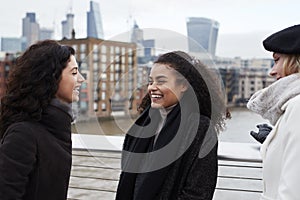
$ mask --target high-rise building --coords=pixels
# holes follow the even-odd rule
[[[91,37],[101,39],[105,38],[104,37],[103,28],[101,15],[99,5],[97,2],[91,1],[90,2],[90,11],[87,12],[87,37]]]
[[[25,16],[22,20],[22,37],[25,38],[25,43],[23,47],[27,48],[29,46],[39,40],[40,28],[38,22],[37,24],[35,13],[26,13],[26,18]]]
[[[189,52],[201,53],[206,52],[214,56],[215,54],[217,39],[218,35],[219,23],[216,21],[211,19],[199,17],[192,17],[187,19],[187,26],[188,44]]]
[[[54,33],[53,29],[45,28],[41,28],[40,31],[39,40],[52,39],[53,39],[53,35]]]
[[[132,30],[131,37],[131,42],[139,44],[143,44],[142,43],[144,39],[143,30],[139,28],[139,27],[136,22],[135,20],[134,23]]]
[[[149,39],[145,40],[144,37],[144,32],[143,30],[139,28],[139,27],[135,20],[134,23],[133,27],[131,31],[131,42],[136,44],[137,45],[137,49],[138,63],[143,64],[153,60],[153,58],[155,55],[155,40],[153,39]]]
[[[71,39],[72,35],[72,31],[74,28],[74,14],[69,13],[69,14],[66,15],[66,20],[65,20],[61,22],[62,26],[62,38],[64,38]]]
[[[12,53],[21,52],[22,50],[22,42],[21,38],[3,37],[1,39],[1,51],[9,52]]]

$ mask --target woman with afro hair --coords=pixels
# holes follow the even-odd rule
[[[162,199],[169,200],[173,199],[206,200],[212,200],[217,180],[218,165],[217,154],[218,141],[217,135],[224,127],[224,121],[229,115],[226,109],[219,78],[208,68],[198,60],[181,51],[175,51],[162,54],[154,63],[149,76],[148,91],[139,108],[141,114],[134,124],[128,131],[125,137],[122,154],[122,168],[116,196],[116,200],[153,200]]]

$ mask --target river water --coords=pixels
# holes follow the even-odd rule
[[[256,142],[250,134],[250,130],[257,130],[256,125],[260,123],[267,123],[267,121],[260,116],[250,111],[246,108],[242,108],[230,108],[232,118],[226,121],[226,129],[220,133],[219,137],[220,141],[231,142],[240,142],[245,143],[252,142]],[[78,122],[72,127],[74,132],[82,134],[88,134],[111,135],[124,135],[128,129],[134,122],[134,118],[115,117],[113,120],[103,120],[95,118],[86,122]]]
[[[226,130],[221,133],[219,137],[220,141],[231,142],[240,142],[245,143],[252,142],[256,142],[256,140],[254,140],[250,134],[251,130],[257,131],[256,125],[262,123],[267,123],[269,124],[267,120],[262,118],[261,116],[251,111],[250,111],[246,108],[233,108],[231,111],[232,118],[228,120],[227,121],[226,126],[227,126]]]

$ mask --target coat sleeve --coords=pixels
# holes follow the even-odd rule
[[[36,161],[36,154],[37,150],[36,145],[36,141],[31,132],[31,130],[21,125],[14,125],[8,129],[4,139],[0,147],[0,200],[13,199],[17,200],[22,199],[22,197],[25,193],[26,185],[28,182],[30,173],[33,169],[34,164]]]
[[[209,200],[213,199],[213,195],[216,187],[218,170],[218,155],[217,157],[218,142],[216,133],[213,129],[209,127],[210,123],[210,119],[202,115],[198,118],[194,116],[193,119],[200,119],[199,126],[197,122],[196,124],[198,127],[196,139],[191,146],[193,153],[189,154],[189,158],[193,157],[192,162],[184,163],[188,168],[186,177],[182,188],[178,196],[177,200]]]
[[[196,159],[190,169],[189,173],[187,177],[186,182],[181,194],[178,198],[178,200],[212,200],[215,189],[217,180],[218,167],[217,154],[217,143],[212,150],[205,157]]]
[[[299,158],[300,152],[300,128],[299,124],[300,102],[296,101],[292,106],[288,106],[284,116],[280,123],[285,123],[284,128],[285,132],[284,135],[282,149],[283,147],[282,167],[279,184],[278,191],[278,199],[283,200],[281,199],[288,200],[299,199],[300,177],[299,168],[300,170],[300,162]]]

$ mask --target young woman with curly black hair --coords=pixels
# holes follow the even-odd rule
[[[143,112],[126,134],[122,154],[122,168],[116,196],[116,200],[125,200],[188,199],[207,200],[212,199],[216,185],[218,166],[217,160],[218,132],[224,128],[224,121],[229,115],[225,107],[224,97],[220,85],[220,81],[217,76],[213,76],[214,73],[198,60],[181,51],[175,51],[161,55],[155,62],[150,72],[148,88],[148,93],[143,100],[139,110]]]
[[[79,100],[79,89],[84,79],[80,73],[75,58],[75,50],[71,47],[61,45],[55,41],[51,40],[44,40],[36,43],[29,47],[21,56],[17,58],[16,63],[11,70],[8,78],[6,95],[1,100],[0,123],[0,200],[12,199],[33,200],[41,200],[66,199],[69,181],[72,160],[71,153],[72,148],[71,139],[71,123],[73,119],[71,107],[71,103]]]

